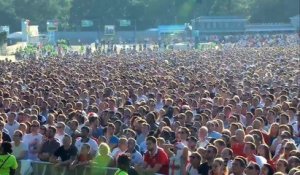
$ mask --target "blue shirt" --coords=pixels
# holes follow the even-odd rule
[[[118,144],[119,142],[119,138],[116,136],[114,135],[110,138],[109,143],[110,144]]]
[[[208,137],[215,139],[220,139],[222,136],[223,135],[218,132],[214,131],[213,131],[209,133],[208,132]]]

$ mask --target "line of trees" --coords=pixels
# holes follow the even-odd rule
[[[39,25],[41,31],[46,31],[46,21],[50,19],[58,19],[60,23],[59,30],[103,30],[103,25],[118,25],[118,21],[122,19],[131,20],[131,26],[121,28],[124,30],[133,30],[136,24],[138,30],[150,28],[162,24],[169,24],[189,22],[192,18],[200,16],[215,16],[219,15],[232,16],[243,16],[247,18],[252,22],[256,23],[261,22],[288,22],[290,17],[299,14],[299,0],[0,0],[0,25],[9,25],[12,31],[20,30],[20,22],[22,18],[30,19],[32,24]],[[94,22],[93,26],[85,29],[81,27],[81,20],[91,20]]]

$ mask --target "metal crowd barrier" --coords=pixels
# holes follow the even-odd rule
[[[38,161],[25,160],[25,162],[30,166],[24,167],[21,166],[25,164],[22,164],[19,160],[18,163],[18,168],[16,172],[16,175],[113,175],[117,170],[117,168],[109,167],[101,168],[94,166],[80,166],[72,170],[66,167],[60,168],[56,168],[53,163]],[[21,172],[22,167],[26,171]],[[157,175],[161,175],[159,174],[154,174]]]
[[[58,168],[54,166],[54,164],[47,162],[35,161],[31,161],[30,164],[32,169],[30,171],[30,167],[26,170],[22,172],[21,173],[22,165],[23,165],[19,160],[18,164],[19,166],[17,170],[16,175],[113,175],[117,170],[117,168],[108,167],[102,168],[97,167],[93,166],[80,166],[72,170],[67,167],[60,167]]]

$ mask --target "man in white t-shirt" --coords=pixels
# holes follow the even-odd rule
[[[38,160],[38,149],[40,146],[42,142],[43,137],[39,132],[40,125],[38,121],[37,120],[33,120],[30,127],[31,127],[31,133],[29,134],[24,135],[23,140],[23,141],[28,149],[28,159],[34,160]]]
[[[95,157],[98,153],[98,146],[97,142],[93,139],[89,137],[90,130],[87,126],[83,126],[81,129],[81,138],[77,140],[76,139],[75,146],[78,150],[78,153],[80,153],[81,148],[84,143],[86,143],[90,145],[91,151],[90,150],[92,157]]]
[[[14,132],[14,131],[18,129],[20,124],[16,121],[17,114],[15,113],[11,113],[8,115],[7,122],[4,127],[8,132],[9,135],[12,139]]]

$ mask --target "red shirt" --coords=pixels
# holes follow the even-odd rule
[[[152,168],[157,164],[161,164],[162,166],[160,170],[156,173],[164,174],[167,175],[169,170],[169,159],[167,155],[163,149],[159,148],[157,148],[157,151],[155,155],[150,155],[150,153],[151,152],[147,151],[144,157],[144,161]]]
[[[244,151],[244,145],[246,144],[242,143],[234,143],[231,147],[235,156],[241,156],[246,157],[243,151]]]

